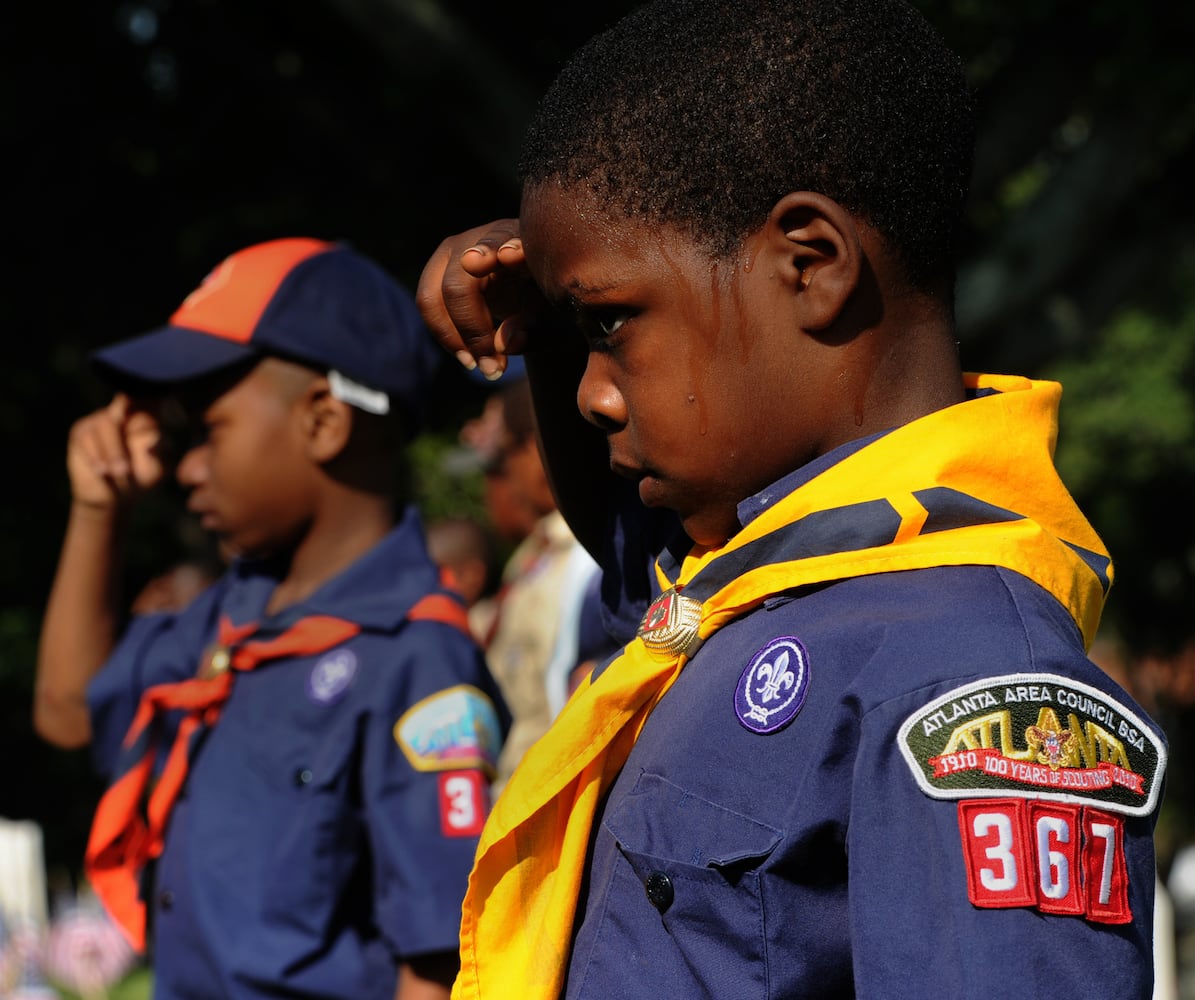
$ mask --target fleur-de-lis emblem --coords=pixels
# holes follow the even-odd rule
[[[804,703],[809,684],[808,654],[799,640],[791,635],[775,638],[752,657],[740,676],[735,695],[735,711],[741,724],[753,732],[762,734],[774,732],[788,725]]]
[[[763,681],[756,689],[764,702],[774,701],[782,690],[791,689],[796,680],[796,676],[788,667],[790,656],[789,651],[785,648],[774,661],[762,663],[757,669],[757,677]]]

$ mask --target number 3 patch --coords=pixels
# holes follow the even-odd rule
[[[970,902],[983,908],[1035,907],[1042,913],[1081,915],[1092,921],[1113,924],[1129,923],[1132,918],[1127,895],[1127,873],[1123,841],[1123,818],[1091,807],[1016,798],[993,798],[959,802],[958,812]]]
[[[488,811],[488,794],[480,771],[456,771],[439,774],[439,794],[441,827],[443,835],[451,837],[474,836],[480,834]]]

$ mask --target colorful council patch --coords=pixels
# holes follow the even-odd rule
[[[1051,674],[1017,674],[988,678],[953,690],[911,714],[899,731],[900,748],[923,792],[939,799],[962,799],[993,796],[1020,796],[1099,805],[1108,810],[1129,815],[1148,815],[1158,803],[1167,750],[1152,728],[1116,699],[1088,685]]]
[[[396,722],[393,731],[396,741],[413,767],[421,771],[440,771],[479,768],[492,776],[501,744],[499,724],[494,704],[481,690],[469,685],[460,685],[439,692],[413,705]]]

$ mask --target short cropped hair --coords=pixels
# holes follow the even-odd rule
[[[659,0],[635,11],[587,43],[570,60],[544,96],[526,136],[519,172],[526,188],[547,181],[586,187],[618,214],[678,228],[718,257],[731,256],[765,221],[776,201],[792,191],[810,190],[827,196],[876,229],[914,287],[930,290],[952,289],[959,230],[970,178],[974,141],[973,102],[961,61],[919,13],[899,0]]]

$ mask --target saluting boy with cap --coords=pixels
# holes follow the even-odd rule
[[[94,361],[123,393],[73,427],[67,448],[72,504],[60,561],[43,625],[34,716],[39,734],[61,747],[90,744],[111,785],[98,806],[87,851],[87,875],[114,918],[139,948],[151,944],[156,997],[444,997],[455,971],[460,902],[489,799],[488,782],[509,721],[455,596],[442,590],[416,515],[398,502],[398,449],[419,424],[420,402],[436,361],[409,295],[375,264],[342,244],[286,238],[245,248],[222,262],[161,329],[100,351]],[[122,635],[118,588],[122,527],[132,502],[164,477],[163,439],[154,401],[167,396],[180,400],[196,435],[177,466],[191,509],[234,557],[228,573],[183,612],[139,620]]]

